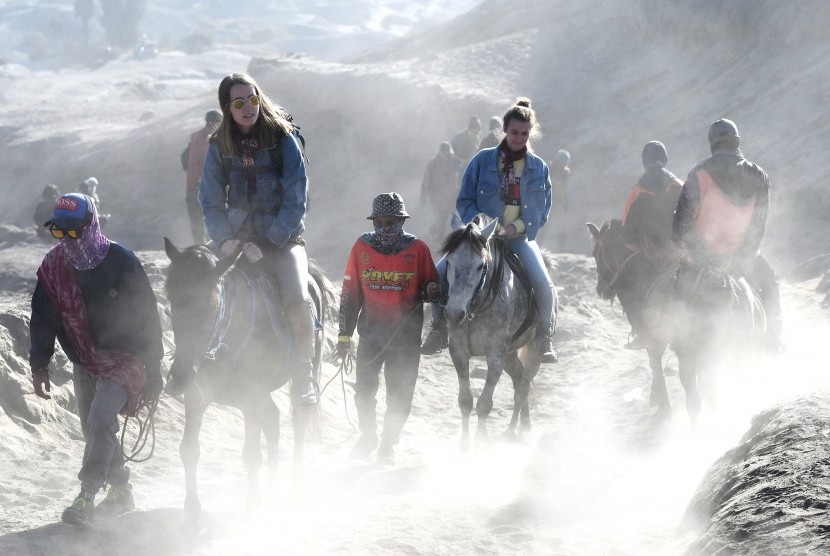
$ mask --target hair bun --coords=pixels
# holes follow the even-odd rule
[[[531,101],[529,98],[525,97],[518,97],[515,103],[516,106],[520,106],[528,108],[531,108]]]

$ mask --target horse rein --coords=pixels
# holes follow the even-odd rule
[[[633,251],[621,262],[617,261],[617,269],[611,267],[605,255],[605,251],[603,241],[604,234],[597,239],[597,250],[598,258],[607,271],[609,271],[612,275],[610,279],[606,280],[602,273],[598,273],[598,279],[605,290],[611,291],[619,279],[620,275],[627,265],[635,256],[639,254],[638,250]]]
[[[492,280],[488,281],[486,280],[490,266],[489,262],[485,260],[483,266],[481,276],[478,285],[466,307],[465,311],[467,320],[471,322],[478,312],[487,310],[491,306],[495,300],[496,293],[501,283],[500,279],[503,273],[504,263],[504,253],[495,253],[488,241],[487,247],[490,260],[494,261]],[[480,297],[483,292],[486,292],[483,298],[484,300],[480,306],[475,306]]]

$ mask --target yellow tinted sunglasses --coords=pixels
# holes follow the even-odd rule
[[[65,230],[54,225],[51,225],[49,229],[50,232],[53,237],[59,239],[63,239],[64,237],[68,237],[71,239],[78,239],[81,235],[83,230]]]
[[[245,104],[246,100],[253,107],[257,107],[260,103],[260,97],[257,95],[250,95],[247,99],[239,98],[235,99],[231,102],[231,106],[236,110],[242,110]]]

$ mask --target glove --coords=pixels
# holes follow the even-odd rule
[[[261,249],[257,244],[252,242],[247,242],[249,243],[245,243],[243,249],[246,257],[251,263],[255,263],[263,258],[263,254]]]
[[[51,384],[49,374],[49,367],[43,367],[41,368],[32,370],[32,377],[34,389],[37,396],[44,399],[51,399],[51,396],[45,393],[51,391]]]
[[[433,302],[438,300],[440,296],[441,292],[440,287],[437,282],[428,282],[426,289],[426,302]]]
[[[335,359],[341,361],[345,359],[350,354],[351,350],[351,338],[347,336],[339,336],[335,354]]]
[[[220,252],[223,257],[232,255],[239,249],[240,243],[239,239],[233,238],[226,240],[222,243],[220,248]]]
[[[148,401],[156,399],[160,394],[163,388],[163,380],[160,369],[160,365],[157,363],[152,363],[150,364],[145,364],[145,383],[141,393],[141,397]]]

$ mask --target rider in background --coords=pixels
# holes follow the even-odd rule
[[[650,141],[643,147],[642,160],[645,171],[631,191],[626,202],[622,218],[623,239],[628,247],[644,256],[653,268],[652,272],[646,273],[650,279],[655,279],[663,272],[676,268],[679,256],[672,240],[672,221],[674,211],[682,185],[681,181],[665,167],[668,161],[666,147],[660,141]],[[638,288],[625,303],[627,313],[634,329],[635,338],[624,346],[628,349],[643,349],[647,347],[645,341],[641,334],[645,329],[643,313],[643,288]]]
[[[772,352],[781,351],[782,318],[777,278],[773,269],[760,253],[760,245],[765,229],[769,206],[769,178],[762,168],[746,159],[740,150],[740,137],[735,123],[727,119],[720,119],[710,125],[708,135],[712,156],[699,163],[691,170],[679,196],[674,216],[672,240],[685,251],[678,273],[678,292],[682,297],[692,286],[690,268],[708,266],[721,267],[746,277],[758,291],[767,314],[767,349]]]
[[[397,192],[378,194],[373,201],[371,214],[366,218],[373,221],[374,231],[361,235],[352,248],[342,285],[339,318],[338,357],[345,357],[350,348],[351,336],[357,326],[360,338],[357,355],[355,398],[361,436],[351,452],[353,457],[364,458],[378,446],[376,414],[376,399],[380,368],[384,368],[387,407],[380,446],[376,455],[381,463],[393,463],[393,451],[411,409],[420,361],[420,337],[423,320],[422,302],[437,301],[439,294],[438,277],[428,245],[402,229],[408,216],[402,198]]]
[[[218,88],[218,99],[223,115],[221,123],[211,137],[199,191],[199,197],[208,234],[222,256],[233,256],[241,250],[250,263],[259,263],[274,281],[292,340],[292,348],[288,354],[292,377],[291,398],[295,405],[315,404],[318,397],[312,377],[312,359],[314,352],[312,304],[308,290],[308,260],[303,239],[308,183],[304,158],[290,122],[251,77],[243,73],[234,73],[223,78]],[[274,159],[282,160],[279,169]]]
[[[31,344],[29,359],[35,393],[39,398],[50,399],[51,381],[49,368],[57,339],[73,366],[73,387],[85,445],[80,473],[81,491],[61,517],[64,522],[76,525],[89,525],[94,512],[117,514],[134,508],[129,469],[124,465],[124,456],[116,435],[119,429],[118,414],[134,415],[140,396],[147,400],[156,398],[163,387],[160,368],[163,355],[162,334],[156,299],[144,269],[135,254],[102,234],[95,205],[90,197],[76,192],[59,197],[48,225],[51,235],[60,240],[46,255],[37,271],[38,281],[32,296],[30,328]],[[105,499],[96,508],[94,501],[96,494],[106,483],[110,485]]]
[[[551,209],[551,181],[547,164],[529,149],[529,138],[539,134],[535,112],[528,98],[519,98],[502,118],[505,137],[497,147],[479,151],[470,162],[464,174],[456,205],[461,221],[469,224],[480,212],[497,219],[503,227],[501,234],[505,240],[507,249],[519,257],[531,283],[538,316],[538,354],[541,362],[557,362],[558,356],[553,340],[553,285],[536,239],[539,230],[546,222]],[[443,308],[437,303],[433,308],[433,326],[422,347],[422,354],[434,354],[448,345],[448,333]],[[446,273],[446,261],[442,258],[436,266],[444,284]]]

